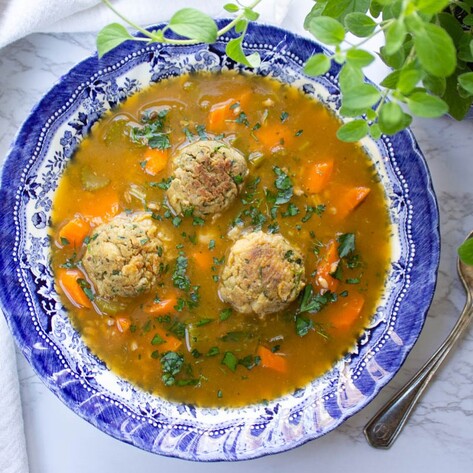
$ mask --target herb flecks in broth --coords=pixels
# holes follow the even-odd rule
[[[382,293],[390,252],[389,222],[383,190],[373,174],[372,163],[359,147],[336,140],[337,122],[323,106],[296,89],[268,78],[227,73],[191,75],[165,80],[133,96],[95,125],[90,136],[84,139],[62,177],[53,205],[53,267],[64,304],[87,345],[116,373],[146,390],[169,399],[205,406],[248,404],[290,393],[326,371],[354,345],[362,330],[366,327]],[[107,289],[118,288],[110,280],[121,282],[124,291],[114,296],[101,292],[83,259],[106,237],[119,249],[126,268],[99,264],[99,273]],[[197,204],[187,204],[188,195],[179,187],[187,182],[178,171],[175,159],[198,159],[202,170]],[[230,295],[248,284],[247,303],[264,300],[262,315],[242,312],[241,300]],[[220,201],[218,193],[211,193],[222,181],[213,181],[211,162],[221,166],[221,175],[231,199]],[[244,247],[251,257],[239,261],[242,266],[235,269],[235,254],[244,239],[260,242]],[[244,158],[244,166],[234,173],[225,159],[234,151]],[[110,246],[93,254],[94,258],[116,258]],[[140,221],[130,234],[117,234],[117,228],[126,228]],[[291,278],[274,280],[281,267]],[[138,278],[132,287],[127,284],[132,274]],[[111,234],[98,236],[101,227]],[[212,198],[211,210],[205,198]],[[190,157],[182,157],[188,148]]]

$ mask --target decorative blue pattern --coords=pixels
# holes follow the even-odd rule
[[[93,56],[77,66],[58,83],[33,110],[18,134],[3,169],[0,194],[1,215],[0,236],[1,305],[17,343],[42,380],[71,409],[108,434],[151,452],[198,461],[241,460],[288,450],[329,432],[368,403],[396,373],[419,335],[434,291],[439,255],[438,211],[426,164],[410,131],[404,131],[391,138],[383,137],[377,142],[365,139],[362,143],[376,167],[386,191],[394,231],[392,265],[385,291],[370,325],[353,349],[325,375],[292,394],[268,403],[235,409],[206,409],[172,403],[143,392],[110,372],[87,348],[72,326],[56,292],[49,262],[48,226],[53,195],[62,172],[76,147],[103,113],[147,85],[167,77],[200,70],[245,69],[234,64],[224,53],[225,43],[232,39],[229,34],[215,44],[180,47],[126,43],[100,60]],[[326,52],[317,44],[275,27],[251,24],[244,48],[261,53],[263,63],[256,73],[290,83],[325,103],[336,113],[341,104],[337,82],[338,66],[322,77],[311,79],[303,75],[302,65],[313,52]]]

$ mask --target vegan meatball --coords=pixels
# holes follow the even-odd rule
[[[200,141],[186,146],[173,157],[173,179],[167,193],[170,204],[177,213],[182,213],[188,209],[192,209],[195,216],[203,217],[209,215],[218,214],[229,208],[241,189],[248,170],[245,158],[238,150],[218,141]]]
[[[259,231],[254,233],[247,234],[237,240],[231,248],[220,279],[219,293],[222,300],[231,304],[236,311],[243,313],[254,313],[261,315],[272,313],[282,310],[295,300],[305,284],[305,272],[303,256],[301,252],[280,235],[269,234]]]
[[[95,288],[97,294],[103,298],[112,299],[118,296],[123,297],[133,297],[150,290],[156,283],[164,251],[158,228],[147,213],[136,213],[131,215],[118,215],[110,221],[97,227],[91,237],[82,261],[83,266]]]

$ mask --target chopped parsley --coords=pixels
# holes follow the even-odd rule
[[[314,329],[314,325],[312,320],[304,317],[302,316],[296,316],[296,333],[301,337],[302,337],[308,334],[310,330]]]
[[[175,287],[184,291],[188,292],[190,289],[190,281],[187,275],[188,259],[185,255],[181,252],[176,260],[176,265],[172,277],[173,283]]]
[[[156,333],[151,341],[152,346],[153,345],[156,345],[165,343],[165,341],[160,335]]]
[[[208,247],[209,250],[213,250],[215,247],[215,240],[211,239],[209,242]]]
[[[289,113],[285,111],[284,110],[281,114],[280,119],[283,124],[288,118],[289,116]]]
[[[227,320],[232,314],[233,311],[232,308],[226,308],[222,310],[221,309],[219,316],[220,320],[223,321]]]
[[[298,207],[294,204],[293,203],[289,203],[287,209],[281,214],[283,218],[284,217],[292,217],[297,215],[300,211]]]
[[[326,208],[326,206],[322,204],[315,206],[311,206],[309,205],[305,206],[305,214],[302,218],[301,221],[304,223],[308,221],[315,214],[319,216],[321,216],[324,212]]]
[[[231,371],[235,372],[238,364],[238,359],[232,352],[228,351],[226,351],[222,359],[221,364],[222,364],[228,367]]]
[[[339,236],[337,240],[339,244],[338,249],[339,258],[343,258],[347,256],[355,250],[355,234],[351,233],[347,233]]]
[[[203,318],[205,319],[200,319],[196,324],[197,327],[200,327],[208,324],[214,321],[214,319],[210,318]]]
[[[163,382],[166,386],[174,385],[176,381],[175,376],[180,373],[184,363],[184,359],[182,355],[172,351],[169,351],[162,356],[160,361],[162,369],[162,374],[161,378]]]
[[[151,182],[148,184],[152,187],[156,187],[163,190],[167,190],[170,188],[173,177],[171,176],[172,177],[164,178],[159,182]]]
[[[169,132],[165,130],[166,117],[169,111],[170,110],[164,109],[157,112],[152,110],[147,110],[142,114],[140,126],[131,128],[129,136],[134,143],[138,143],[162,150],[164,150],[171,147],[169,136]]]
[[[242,111],[243,112],[240,112],[235,121],[237,123],[242,124],[247,127],[248,127],[250,123],[249,122],[246,114]]]
[[[274,203],[275,205],[279,205],[284,204],[289,202],[293,195],[293,186],[292,182],[290,178],[282,169],[277,166],[273,166],[273,170],[276,175],[275,186],[278,191]]]
[[[196,216],[194,216],[193,219],[193,226],[203,226],[205,224],[205,220],[203,218]]]
[[[306,312],[311,313],[316,313],[321,311],[328,303],[335,302],[337,298],[336,295],[328,291],[323,294],[315,293],[313,288],[311,284],[309,284],[305,287],[300,300],[300,305],[297,313],[302,313]]]
[[[201,140],[206,140],[207,138],[206,129],[204,125],[196,125],[195,128]]]
[[[215,346],[209,349],[206,355],[208,357],[212,357],[217,355],[220,354],[220,350],[219,347]]]
[[[95,296],[91,288],[91,286],[86,280],[82,278],[77,278],[77,282],[89,300],[94,301],[95,297]]]

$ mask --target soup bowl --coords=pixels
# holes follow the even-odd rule
[[[303,74],[303,64],[312,53],[327,52],[316,43],[275,27],[251,24],[243,47],[249,51],[261,53],[261,67],[252,71],[236,64],[225,55],[225,45],[233,37],[230,32],[211,45],[178,46],[127,42],[100,59],[93,55],[75,67],[58,82],[36,106],[19,131],[3,167],[0,196],[2,219],[0,226],[2,245],[0,249],[0,302],[12,333],[19,347],[40,378],[69,408],[101,430],[118,439],[154,453],[196,461],[242,460],[285,451],[328,433],[370,402],[399,369],[419,335],[434,292],[439,256],[438,210],[427,166],[411,132],[407,129],[391,137],[383,136],[377,141],[366,138],[361,143],[381,179],[392,226],[392,253],[385,288],[370,322],[353,348],[325,374],[292,393],[267,402],[235,408],[204,408],[172,402],[143,391],[110,371],[87,347],[73,326],[56,290],[50,263],[50,244],[49,229],[53,196],[65,167],[81,141],[104,113],[148,85],[169,77],[202,70],[214,72],[229,69],[271,77],[299,88],[306,94],[322,102],[336,115],[340,106],[340,93],[337,81],[338,66],[334,65],[328,73],[314,79]]]

